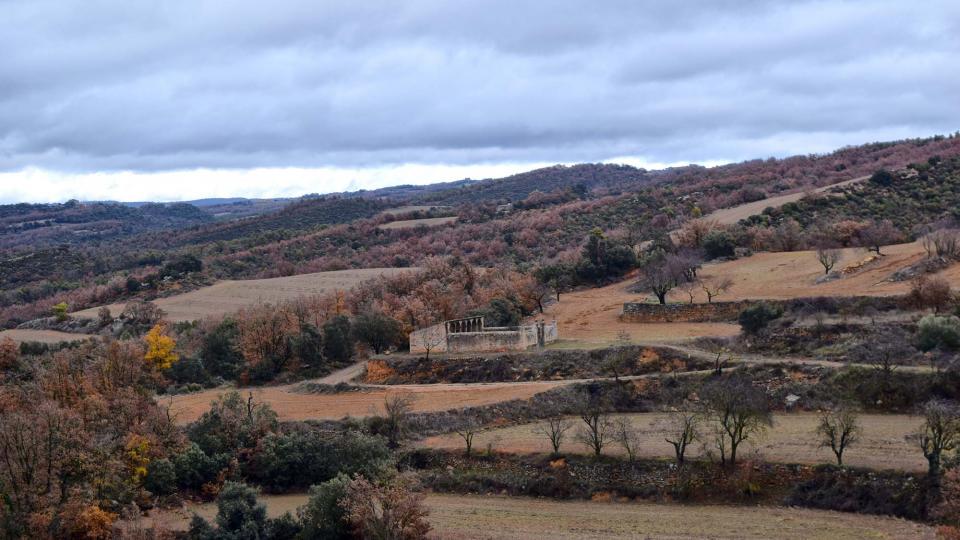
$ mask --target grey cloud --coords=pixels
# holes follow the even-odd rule
[[[779,155],[823,150],[824,143],[954,131],[960,123],[958,5],[951,0],[927,2],[922,9],[896,1],[833,2],[697,1],[407,1],[139,2],[37,1],[1,2],[0,6],[0,171],[32,166],[69,171],[160,170],[197,167],[364,166],[404,163],[456,163],[595,160],[634,155],[658,162],[755,158],[759,149]]]

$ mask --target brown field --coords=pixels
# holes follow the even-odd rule
[[[426,499],[432,531],[429,537],[455,540],[478,539],[624,539],[631,538],[698,539],[706,538],[807,539],[841,540],[852,539],[935,539],[934,529],[925,525],[895,518],[792,508],[682,505],[645,503],[612,503],[577,501],[565,501],[497,496],[476,496],[429,494]],[[154,511],[152,516],[143,520],[143,527],[155,523],[171,530],[186,530],[192,512],[211,520],[217,511],[214,503],[207,503],[170,511]],[[261,497],[271,518],[287,512],[293,513],[308,500],[305,494],[291,495],[266,495]]]
[[[395,221],[381,225],[378,228],[386,230],[413,228],[421,226],[431,227],[455,222],[458,219],[457,216],[452,216],[448,217],[442,217]]]
[[[48,330],[14,329],[0,331],[0,340],[8,337],[17,342],[38,342],[52,344],[63,342],[77,341],[96,337],[87,335]]]
[[[923,454],[905,439],[921,424],[919,417],[903,415],[863,415],[861,419],[863,427],[863,439],[845,453],[845,463],[851,466],[914,471],[925,471],[926,464]],[[833,453],[828,449],[818,447],[812,434],[818,421],[818,415],[811,413],[777,414],[774,426],[760,439],[755,442],[748,441],[739,451],[739,457],[746,458],[756,456],[768,461],[810,464],[833,463]],[[535,432],[536,423],[492,429],[476,435],[474,448],[486,448],[490,442],[493,449],[505,452],[528,453],[550,452],[551,448],[546,437]],[[641,431],[640,457],[673,457],[673,447],[664,441],[666,423],[669,417],[666,413],[626,414]],[[463,449],[463,441],[456,433],[426,438],[420,444],[434,448]],[[587,448],[573,441],[573,430],[579,429],[579,420],[572,418],[574,427],[569,433],[563,451],[569,452],[588,453]],[[622,454],[621,448],[611,444],[607,453]],[[692,455],[702,455],[702,444],[693,449]]]
[[[251,391],[256,400],[267,402],[277,413],[281,421],[296,421],[314,419],[340,419],[347,416],[362,417],[382,413],[385,397],[399,393],[412,393],[415,399],[412,409],[416,412],[432,412],[497,403],[514,399],[526,399],[540,392],[569,383],[571,381],[542,381],[515,383],[462,384],[407,385],[393,387],[370,387],[361,391],[336,394],[306,394],[292,391],[297,385],[240,389],[244,395]],[[208,410],[211,401],[227,390],[213,389],[200,392],[159,398],[163,404],[169,403],[171,410],[180,424],[197,420],[202,413]]]
[[[785,299],[816,296],[881,296],[907,293],[911,283],[886,281],[893,272],[919,261],[924,255],[922,247],[915,242],[883,247],[884,256],[839,279],[819,284],[815,281],[824,273],[813,251],[759,253],[737,260],[704,265],[699,275],[705,278],[728,275],[735,283],[719,300],[766,299]],[[737,325],[717,323],[682,323],[648,324],[625,323],[618,320],[623,303],[652,301],[650,295],[626,291],[636,279],[631,279],[603,287],[573,292],[561,296],[561,301],[548,307],[545,316],[558,322],[559,335],[562,339],[580,342],[611,342],[621,330],[628,332],[635,341],[669,341],[701,336],[728,336],[738,333]],[[851,268],[868,257],[867,252],[861,248],[842,249],[842,258],[836,269]],[[956,286],[960,286],[960,264],[956,264],[939,274]],[[675,290],[668,296],[671,302],[685,302],[689,300],[685,294]],[[694,301],[705,302],[705,297],[697,293]]]
[[[226,280],[204,288],[178,295],[154,300],[156,304],[167,313],[167,319],[176,322],[197,320],[209,316],[221,316],[260,303],[275,303],[295,299],[299,297],[329,293],[338,290],[347,290],[364,281],[382,276],[414,271],[416,268],[375,268],[371,269],[356,269],[306,274],[277,278],[250,280]],[[98,307],[75,312],[74,316],[92,318],[97,316]],[[119,303],[108,306],[114,316],[122,312],[125,304]]]

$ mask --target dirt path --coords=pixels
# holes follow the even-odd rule
[[[895,469],[920,472],[925,470],[926,462],[921,452],[905,439],[922,423],[920,417],[904,415],[871,415],[861,415],[863,429],[862,440],[850,448],[845,456],[845,463],[852,466],[882,469]],[[833,455],[828,449],[819,448],[813,435],[820,416],[814,413],[776,414],[774,426],[762,439],[745,443],[738,454],[744,459],[756,456],[768,461],[811,464],[833,463]],[[533,423],[488,430],[475,436],[474,448],[486,448],[489,442],[495,450],[506,452],[529,453],[551,452],[551,448],[547,437],[535,431],[539,424]],[[639,456],[651,458],[669,458],[673,456],[673,447],[664,441],[669,423],[669,413],[638,413],[614,416],[628,418],[641,432]],[[463,441],[456,433],[426,438],[420,442],[423,446],[446,449],[463,449]],[[571,430],[562,450],[566,452],[589,453],[588,449],[573,441]],[[623,450],[612,443],[604,452],[618,455],[623,454]],[[702,443],[691,448],[691,456],[703,455]],[[579,429],[579,420],[571,418],[573,430]]]
[[[323,384],[335,385],[341,383],[349,383],[365,371],[366,361],[361,361],[336,371],[326,376],[311,382]]]
[[[281,421],[297,421],[313,419],[337,420],[348,416],[363,417],[382,413],[384,401],[387,396],[400,393],[411,393],[415,397],[413,412],[432,412],[497,403],[517,399],[526,399],[536,394],[575,381],[543,381],[539,382],[471,384],[400,385],[388,387],[362,387],[360,391],[331,394],[311,394],[294,392],[298,385],[239,389],[245,395],[250,391],[256,400],[269,403],[277,413]],[[216,397],[230,390],[213,389],[195,393],[178,395],[159,399],[163,405],[168,403],[178,423],[187,423],[198,419]]]
[[[768,207],[778,208],[786,204],[800,200],[809,193],[824,193],[834,188],[846,186],[866,180],[869,176],[863,176],[805,192],[804,191],[775,196],[769,198],[715,211],[707,215],[704,219],[715,221],[720,224],[735,224],[741,220],[761,213]]]
[[[518,497],[429,494],[424,502],[429,510],[428,520],[434,528],[429,537],[456,540],[479,539],[627,539],[644,538],[691,539],[709,538],[858,540],[864,538],[933,540],[936,534],[930,526],[894,518],[782,507],[712,506],[642,503],[612,503],[522,498]],[[216,507],[212,502],[168,511],[154,510],[150,517],[142,520],[140,526],[161,525],[170,530],[186,530],[191,514],[196,513],[210,520],[215,517]],[[293,513],[308,500],[305,494],[260,496],[270,518],[277,517],[286,512]]]

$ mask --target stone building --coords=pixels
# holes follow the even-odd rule
[[[548,323],[541,320],[533,324],[513,327],[489,327],[485,326],[483,317],[470,317],[462,319],[451,320],[412,332],[409,338],[410,352],[414,354],[440,353],[487,352],[520,351],[535,347],[542,347],[558,339],[557,325],[555,321]]]

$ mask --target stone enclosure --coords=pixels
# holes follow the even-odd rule
[[[482,316],[452,320],[412,332],[409,338],[410,350],[411,354],[442,353],[486,352],[524,351],[532,347],[542,347],[558,339],[558,335],[556,322],[539,321],[534,324],[514,327],[486,327]]]

